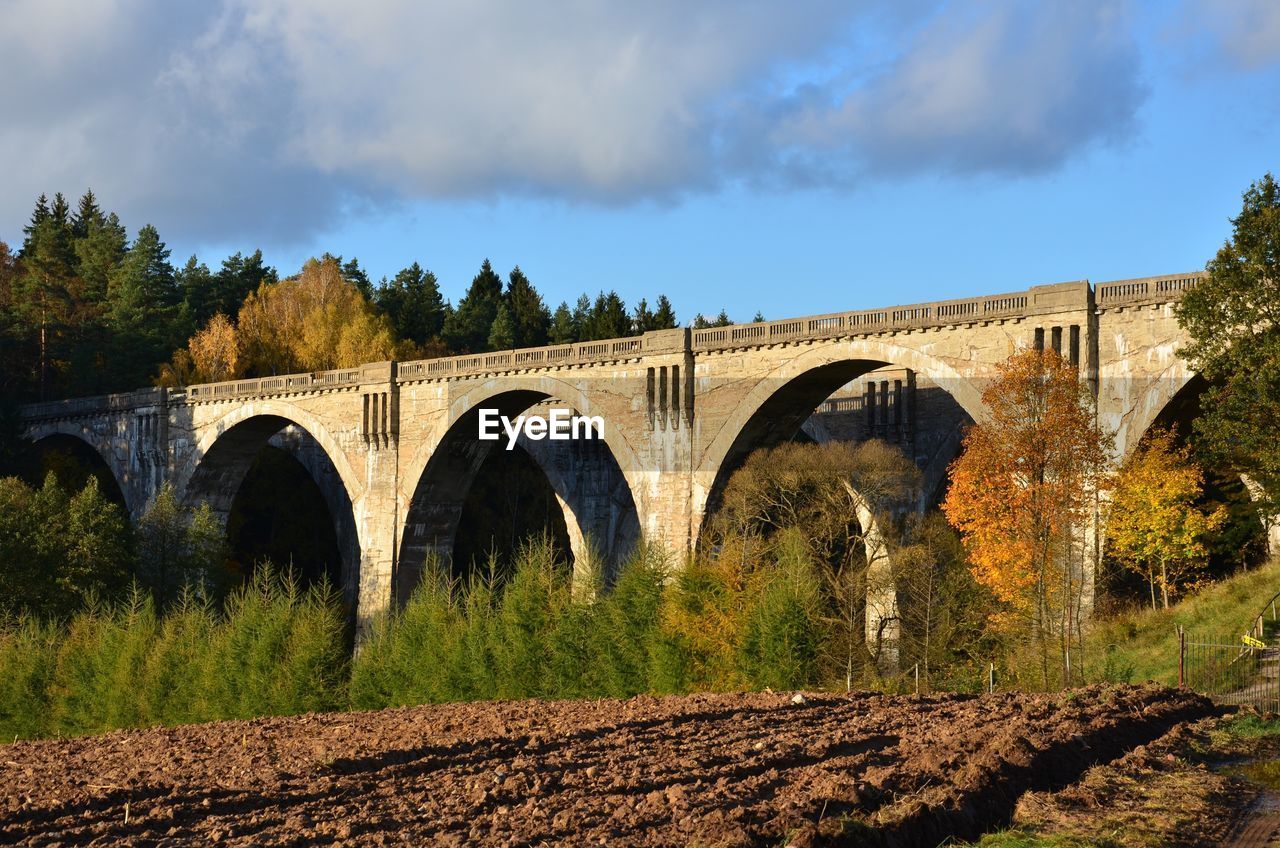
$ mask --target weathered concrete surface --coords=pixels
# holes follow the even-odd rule
[[[1009,354],[1036,345],[1055,348],[1077,365],[1096,393],[1100,423],[1117,433],[1116,460],[1129,452],[1163,407],[1192,376],[1174,354],[1181,337],[1171,305],[1196,274],[1090,286],[1087,282],[1040,286],[1014,294],[700,330],[658,331],[633,338],[406,363],[372,363],[348,369],[32,405],[23,410],[28,437],[69,434],[93,446],[113,470],[131,511],[138,515],[163,482],[169,482],[189,502],[207,501],[224,514],[258,450],[273,440],[292,449],[322,484],[347,559],[348,595],[358,601],[359,619],[366,619],[412,588],[428,552],[450,552],[462,503],[491,442],[477,441],[478,409],[494,408],[511,417],[537,406],[559,405],[606,421],[603,443],[587,446],[545,441],[522,443],[544,469],[563,506],[575,547],[583,551],[589,537],[613,561],[640,536],[678,553],[695,545],[706,514],[730,474],[751,450],[791,438],[804,426],[897,441],[922,465],[929,499],[937,499],[964,423],[983,420],[982,388]],[[825,411],[818,407],[838,389],[851,386],[859,397]]]

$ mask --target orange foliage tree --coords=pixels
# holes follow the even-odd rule
[[[961,535],[976,580],[990,589],[1002,606],[992,623],[1007,634],[1026,634],[1036,646],[1043,686],[1050,685],[1050,653],[1059,653],[1063,686],[1073,682],[1072,651],[1080,636],[1079,616],[1087,545],[1085,537],[1096,514],[1097,494],[1106,486],[1106,460],[1112,439],[1096,425],[1092,396],[1075,368],[1053,351],[1030,350],[1016,354],[999,366],[997,376],[982,394],[989,416],[968,430],[961,454],[950,467],[951,485],[941,508]]]

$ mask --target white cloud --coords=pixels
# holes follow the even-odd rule
[[[335,220],[345,201],[533,195],[611,204],[670,199],[741,180],[785,186],[842,184],[870,176],[918,171],[1025,173],[1054,167],[1083,147],[1130,133],[1142,96],[1137,53],[1122,14],[1103,0],[1066,7],[1017,3],[935,11],[927,0],[906,6],[872,0],[855,7],[832,0],[782,5],[761,0],[608,4],[579,0],[554,3],[457,2],[300,0],[230,0],[204,9],[144,0],[50,4],[21,0],[4,17],[23,23],[0,34],[0,76],[20,82],[0,90],[0,155],[11,167],[0,218],[13,228],[41,191],[78,192],[88,185],[133,225],[152,219],[168,234],[278,241],[302,237]]]
[[[1280,4],[1272,0],[1185,0],[1175,20],[1175,28],[1180,30],[1182,39],[1207,41],[1210,49],[1218,60],[1224,59],[1237,70],[1258,71],[1280,62]]]

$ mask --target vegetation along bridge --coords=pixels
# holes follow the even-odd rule
[[[257,452],[269,443],[290,451],[316,479],[332,517],[341,552],[343,592],[360,622],[412,591],[430,552],[450,556],[467,492],[487,455],[505,442],[477,440],[479,409],[495,409],[509,418],[551,404],[606,422],[601,441],[520,441],[547,477],[560,503],[575,554],[590,540],[607,563],[615,562],[641,537],[678,552],[691,548],[729,475],[751,450],[793,438],[802,427],[815,438],[877,436],[899,441],[923,468],[927,489],[942,485],[963,424],[984,419],[981,390],[999,362],[1023,347],[1051,347],[1077,365],[1096,397],[1100,422],[1116,435],[1115,460],[1122,460],[1156,419],[1187,397],[1194,376],[1174,353],[1183,337],[1172,310],[1179,295],[1202,276],[1194,273],[1091,285],[1086,281],[1039,286],[1011,294],[703,329],[658,330],[638,337],[408,362],[378,362],[330,372],[288,375],[27,405],[21,410],[28,439],[80,439],[100,454],[116,479],[129,511],[136,517],[165,482],[189,505],[205,501],[223,520]]]

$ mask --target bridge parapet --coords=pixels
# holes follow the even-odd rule
[[[19,414],[24,423],[78,418],[98,414],[127,411],[165,403],[168,392],[161,388],[148,388],[129,392],[25,404],[20,407]]]
[[[76,417],[163,403],[198,403],[250,397],[285,395],[357,387],[368,383],[413,382],[603,364],[683,351],[701,352],[950,327],[1019,320],[1044,313],[1086,308],[1091,303],[1088,281],[1031,287],[1021,292],[693,330],[684,328],[647,332],[640,336],[394,363],[366,363],[352,368],[193,385],[175,390],[145,389],[126,393],[23,405],[23,421]],[[1202,272],[1099,283],[1091,294],[1098,310],[1172,302],[1206,275]]]
[[[1099,309],[1104,309],[1163,303],[1167,303],[1178,299],[1182,292],[1192,287],[1206,276],[1206,272],[1196,272],[1187,274],[1139,278],[1098,284],[1096,291],[1096,304]]]

